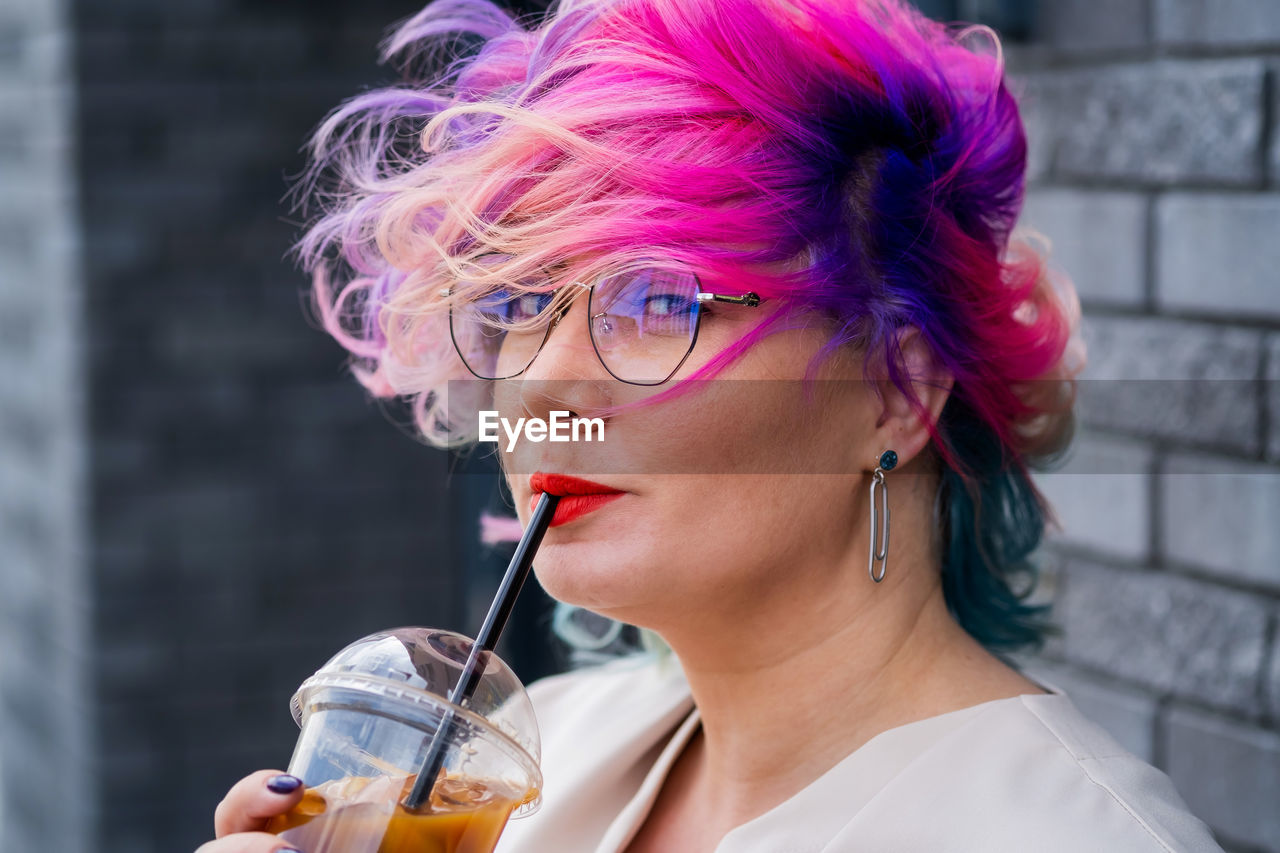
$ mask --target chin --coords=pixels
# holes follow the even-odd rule
[[[644,598],[646,582],[645,573],[639,566],[654,564],[628,559],[619,555],[616,550],[593,543],[545,544],[536,559],[534,570],[539,582],[548,595],[560,602],[585,608],[612,618],[620,618],[613,613],[628,609],[628,603]]]

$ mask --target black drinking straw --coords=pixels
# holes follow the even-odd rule
[[[473,644],[458,681],[448,697],[450,705],[461,706],[474,694],[489,653],[494,649],[513,609],[516,599],[532,567],[533,558],[554,515],[560,497],[543,491],[529,524],[518,544],[483,624]],[[433,737],[412,790],[403,804],[409,811],[417,811],[428,801],[445,758],[446,746],[456,724],[456,714],[450,706],[446,711]]]

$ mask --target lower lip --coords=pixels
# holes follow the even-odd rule
[[[624,496],[624,492],[612,492],[599,494],[562,496],[558,503],[550,527],[557,527],[571,522],[586,515],[615,500]],[[531,513],[536,506],[539,498],[539,494],[533,494],[530,500],[530,509]]]

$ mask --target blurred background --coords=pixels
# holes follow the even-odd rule
[[[476,515],[501,503],[490,462],[455,458],[415,443],[395,408],[373,406],[343,368],[343,352],[305,320],[304,279],[285,256],[298,229],[281,200],[308,130],[342,98],[393,79],[374,59],[383,28],[420,8],[416,0],[186,0],[4,0],[0,5],[0,403],[0,852],[163,853],[191,849],[210,836],[213,805],[246,770],[286,764],[297,732],[286,707],[295,686],[343,644],[382,627],[430,623],[473,631],[506,556],[478,545]],[[1024,104],[1033,152],[1026,221],[1046,234],[1083,297],[1090,354],[1080,441],[1063,472],[1042,478],[1065,528],[1045,546],[1046,586],[1064,633],[1024,666],[1063,687],[1128,748],[1165,770],[1230,851],[1280,851],[1280,220],[1279,2],[1258,0],[921,0],[935,18],[985,21],[1000,30]],[[547,601],[536,590],[525,596],[505,652],[526,681],[565,664],[549,637]]]

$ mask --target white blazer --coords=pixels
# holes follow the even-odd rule
[[[1135,757],[1081,713],[1061,689],[1040,682],[1051,693],[999,699],[895,727],[875,736],[789,800],[726,834],[715,853],[1068,853],[1126,851],[1161,853],[1221,851],[1205,824],[1191,814],[1165,774]],[[509,822],[496,853],[619,853],[640,828],[672,763],[701,723],[684,677],[675,658],[624,660],[539,681],[529,688],[543,737],[543,804],[537,813]]]

